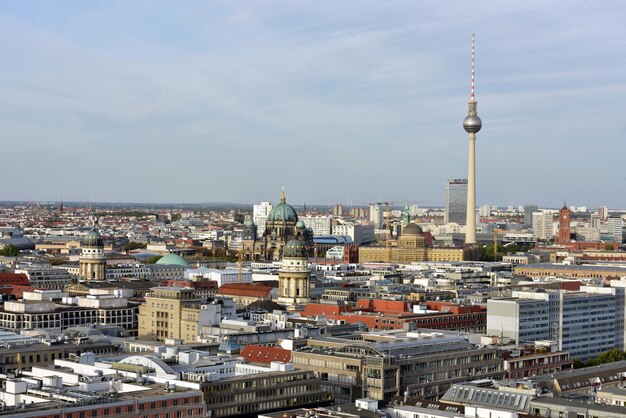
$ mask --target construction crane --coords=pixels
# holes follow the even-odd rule
[[[243,283],[243,279],[242,277],[243,275],[242,266],[243,248],[240,248],[238,252],[238,269],[237,282],[238,284],[242,284]]]

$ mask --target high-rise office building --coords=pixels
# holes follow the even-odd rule
[[[613,241],[621,244],[623,239],[623,221],[621,217],[611,217],[607,219],[607,231],[611,236]]]
[[[267,220],[269,214],[272,209],[272,205],[271,202],[262,202],[259,204],[253,206],[253,221],[256,226],[257,230],[257,236],[261,236],[265,231],[266,224]]]
[[[380,229],[382,221],[382,211],[380,205],[376,204],[370,204],[369,207],[369,222],[374,225],[376,229]]]
[[[602,206],[598,208],[598,214],[600,218],[602,221],[606,221],[608,217],[608,207],[604,206]]]
[[[479,215],[482,217],[489,217],[491,214],[491,206],[488,204],[484,204],[486,205],[482,205],[479,209]]]
[[[535,238],[540,239],[548,239],[554,236],[554,227],[553,214],[549,212],[537,212],[533,213],[532,218],[532,222],[533,234]]]
[[[600,228],[600,215],[596,214],[592,214],[590,217],[590,227],[593,228]]]
[[[344,209],[343,205],[339,204],[335,204],[333,208],[333,215],[339,217],[344,215]]]
[[[477,114],[477,103],[475,99],[474,82],[475,55],[474,40],[474,34],[472,34],[471,94],[468,104],[468,113],[463,122],[463,126],[468,135],[469,140],[468,169],[466,211],[466,230],[465,245],[476,244],[476,195],[475,172],[475,145],[476,133],[480,131],[483,123]]]
[[[446,206],[444,222],[447,223],[453,222],[462,225],[466,225],[467,218],[466,213],[468,209],[467,204],[468,183],[467,179],[449,179],[446,185]]]
[[[368,216],[368,210],[367,208],[359,207],[354,207],[350,209],[350,216],[357,218],[367,218]]]
[[[624,346],[624,287],[593,287],[581,287],[580,292],[544,291],[513,291],[512,298],[500,299],[490,299],[487,304],[487,335],[500,335],[514,339],[519,344],[533,342],[539,340],[552,340],[557,342],[561,351],[568,351],[571,357],[584,360],[597,355],[614,347],[623,350]]]
[[[529,227],[533,226],[532,225],[533,213],[538,212],[538,206],[534,205],[526,205],[523,207],[524,215],[524,226]]]

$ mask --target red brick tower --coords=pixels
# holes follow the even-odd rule
[[[570,241],[570,235],[571,233],[570,228],[570,224],[571,212],[564,203],[563,208],[559,212],[559,229],[558,234],[557,243],[565,243]]]

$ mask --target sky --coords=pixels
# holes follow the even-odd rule
[[[444,206],[446,179],[467,177],[468,139],[462,127],[470,91],[471,35],[476,34],[476,97],[483,126],[476,140],[477,204],[560,206],[564,201],[575,206],[626,208],[626,24],[626,3],[622,0],[435,1],[356,0],[284,1],[248,0],[200,1],[116,0],[34,1],[9,0],[0,2],[0,181],[0,200],[193,203],[278,201],[283,186],[290,203],[354,205],[383,200],[409,201],[425,206]]]

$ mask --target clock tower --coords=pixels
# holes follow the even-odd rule
[[[559,229],[558,234],[557,243],[566,243],[570,241],[571,230],[570,229],[571,211],[567,207],[565,203],[563,207],[559,210]]]

